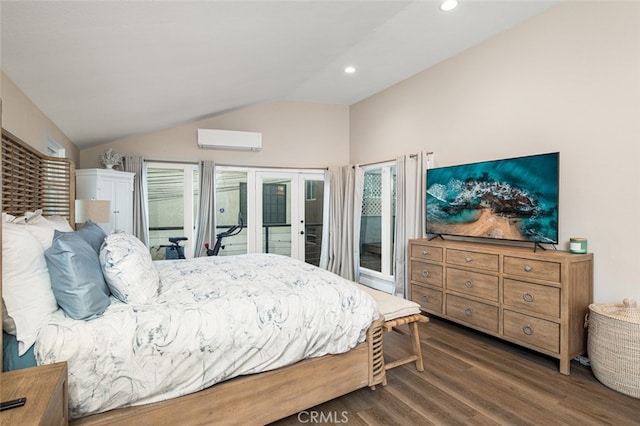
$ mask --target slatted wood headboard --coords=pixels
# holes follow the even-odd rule
[[[25,211],[33,211],[41,208],[44,216],[62,216],[68,219],[71,226],[75,226],[75,178],[74,173],[75,167],[72,160],[63,158],[49,157],[39,152],[2,128],[1,154],[2,196],[2,211],[18,216],[23,215]],[[0,293],[2,290],[1,271],[1,243],[0,246]],[[0,359],[3,355],[2,346],[2,337],[0,334]],[[0,317],[4,307],[2,302],[0,306]]]
[[[44,216],[62,216],[68,219],[69,223],[73,226],[75,221],[75,183],[74,174],[75,166],[71,159],[52,157],[47,156],[39,152],[10,133],[3,129],[2,134],[2,211],[15,215],[22,215],[26,211],[32,211],[36,209],[42,209]]]

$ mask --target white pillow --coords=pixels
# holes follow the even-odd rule
[[[44,250],[48,249],[52,244],[54,233],[57,230],[63,232],[72,232],[73,230],[65,218],[57,216],[44,217],[40,215],[40,210],[37,210],[30,215],[29,212],[25,212],[26,219],[25,227],[40,243]]]
[[[145,304],[153,302],[157,299],[159,287],[159,275],[153,264],[150,252],[140,240],[131,234],[121,233],[115,233],[107,236],[104,241],[100,254],[100,262],[102,266],[103,273],[112,294],[122,302],[130,304]]]
[[[44,250],[36,238],[26,230],[26,226],[7,223],[2,223],[2,273],[3,287],[2,296],[8,316],[12,319],[15,325],[15,334],[19,344],[19,355],[23,355],[34,343],[38,331],[52,313],[59,309],[52,290],[48,271],[44,255]],[[5,319],[3,315],[3,325]]]
[[[11,223],[16,219],[16,217],[8,213],[4,212],[2,212],[2,222]]]

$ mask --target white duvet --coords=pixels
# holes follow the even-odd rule
[[[158,302],[150,305],[127,305],[115,299],[102,317],[89,321],[71,320],[58,310],[41,330],[34,349],[38,364],[68,361],[70,416],[75,418],[123,406],[150,403],[188,394],[233,377],[274,369],[307,358],[346,352],[364,340],[369,326],[378,315],[374,300],[354,284],[326,271],[287,257],[264,254],[214,257],[154,262],[161,279]]]

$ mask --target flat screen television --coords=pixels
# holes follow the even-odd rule
[[[559,152],[428,169],[426,175],[426,225],[427,235],[443,237],[444,235],[533,242],[535,247],[541,244],[558,244],[559,166]]]

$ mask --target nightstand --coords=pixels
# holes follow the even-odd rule
[[[0,424],[5,425],[68,425],[67,366],[66,362],[53,364],[1,373],[0,378],[0,400],[5,401],[26,397],[26,402],[24,406],[7,410],[0,412]]]

